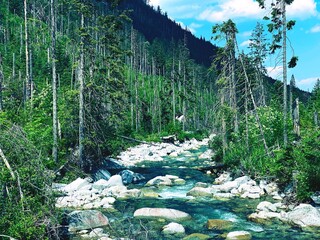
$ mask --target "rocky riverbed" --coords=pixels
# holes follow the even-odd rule
[[[302,204],[298,206],[287,206],[282,203],[283,195],[275,183],[262,180],[258,182],[246,176],[234,178],[227,171],[217,176],[205,174],[197,170],[201,167],[215,166],[211,159],[213,152],[207,148],[208,140],[198,141],[193,139],[182,144],[176,145],[165,143],[142,144],[129,149],[118,156],[118,163],[131,170],[127,170],[98,179],[95,177],[79,178],[68,184],[54,184],[54,188],[60,195],[56,201],[56,207],[63,209],[68,213],[68,231],[74,239],[179,239],[262,239],[266,237],[274,239],[314,239],[320,236],[316,233],[320,226],[320,213],[318,209],[308,204]]]

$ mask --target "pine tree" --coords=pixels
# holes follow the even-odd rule
[[[267,56],[267,39],[265,34],[264,33],[264,29],[262,24],[258,22],[255,28],[252,33],[249,45],[250,51],[250,55],[252,58],[253,64],[255,68],[256,72],[257,83],[259,84],[259,93],[260,97],[258,102],[257,100],[257,106],[263,105],[261,106],[266,106],[266,96],[264,83],[263,79],[263,75],[266,74],[266,70],[263,65],[264,62]]]

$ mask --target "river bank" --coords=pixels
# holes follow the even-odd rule
[[[74,238],[105,239],[191,239],[192,235],[196,239],[265,239],[266,236],[271,236],[275,239],[309,239],[314,236],[318,236],[315,232],[303,231],[312,224],[313,229],[318,227],[317,222],[319,218],[317,209],[309,205],[302,205],[296,209],[292,206],[286,206],[280,202],[283,196],[274,182],[261,181],[257,182],[247,176],[243,176],[235,179],[227,172],[217,176],[199,171],[199,166],[215,166],[211,159],[212,151],[207,148],[208,138],[203,141],[191,140],[180,145],[166,144],[143,144],[127,150],[119,155],[117,161],[125,167],[133,174],[141,175],[140,181],[128,183],[121,175],[115,174],[108,179],[101,179],[94,181],[93,178],[79,179],[67,185],[59,185],[58,191],[64,195],[57,198],[56,207],[70,211],[69,230]],[[86,216],[99,215],[93,218],[102,220],[97,222],[85,216],[81,223],[77,222],[80,212],[87,212]],[[306,219],[314,219],[311,221],[302,220],[300,225],[298,219],[303,209],[308,211],[303,213]],[[310,211],[314,215],[307,215]],[[234,235],[239,233],[239,238]]]

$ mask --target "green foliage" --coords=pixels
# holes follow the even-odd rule
[[[297,56],[293,56],[290,60],[288,64],[288,68],[293,68],[297,65],[298,57]]]
[[[0,199],[0,206],[1,210],[0,217],[0,225],[1,233],[11,236],[18,239],[46,239],[46,228],[49,223],[53,223],[52,214],[53,199],[49,190],[52,180],[52,176],[51,172],[47,170],[44,164],[40,153],[36,148],[26,137],[26,135],[21,128],[8,122],[2,121],[0,125],[1,132],[0,137],[0,147],[8,161],[12,169],[15,178],[11,177],[9,170],[4,164],[1,158],[0,167],[0,186],[3,190]]]
[[[299,198],[303,200],[310,196],[310,191],[319,191],[320,189],[320,133],[319,129],[315,131],[310,131],[306,132],[305,136],[301,139],[301,143],[296,147],[295,147],[293,151],[293,155],[297,162],[299,174],[298,177],[300,181],[298,181],[298,191],[297,193]]]

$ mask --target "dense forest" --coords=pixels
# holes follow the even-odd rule
[[[160,8],[154,9],[142,0],[111,1],[61,0],[0,0],[0,186],[2,190],[0,198],[0,233],[20,239],[45,239],[53,236],[55,227],[61,221],[60,212],[55,210],[53,193],[50,189],[53,181],[67,181],[91,173],[107,156],[114,156],[134,143],[127,138],[145,141],[160,141],[160,137],[175,134],[180,141],[194,137],[201,138],[213,132],[218,136],[210,143],[216,154],[212,161],[222,162],[237,174],[245,173],[255,178],[267,176],[277,178],[281,186],[286,187],[292,181],[293,172],[299,181],[293,201],[309,201],[310,194],[319,190],[320,182],[320,132],[319,128],[320,98],[320,80],[310,94],[296,88],[293,75],[288,86],[268,77],[263,63],[267,55],[286,47],[281,43],[283,30],[293,28],[275,21],[273,43],[269,43],[263,24],[258,24],[253,31],[249,55],[239,52],[236,38],[237,28],[231,20],[207,30],[213,33],[212,43],[195,37],[189,31],[167,17]],[[218,39],[224,39],[225,47],[219,47],[212,44]],[[295,59],[284,60],[285,65],[295,65]],[[276,19],[281,22],[281,16]]]

